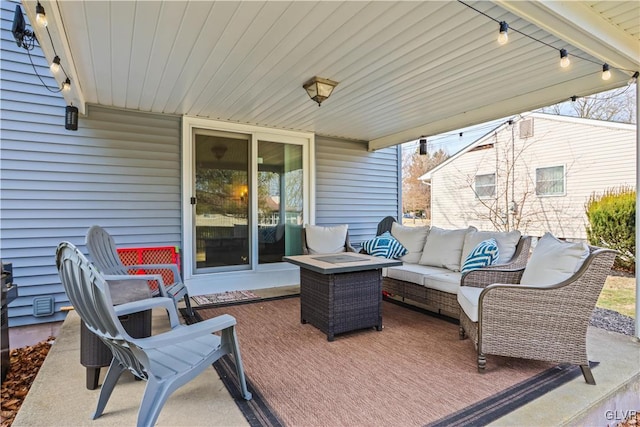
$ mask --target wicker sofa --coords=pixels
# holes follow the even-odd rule
[[[521,236],[519,232],[495,233],[478,231],[473,227],[457,230],[444,230],[437,227],[404,227],[396,223],[392,216],[381,220],[378,235],[388,231],[411,252],[400,258],[403,262],[403,266],[384,268],[382,288],[384,292],[394,297],[419,303],[426,309],[458,319],[460,318],[460,309],[457,299],[457,292],[461,285],[485,286],[496,281],[496,271],[500,269],[500,276],[503,280],[511,270],[514,278],[520,276],[527,262],[532,238],[525,236]],[[497,264],[463,273],[460,272],[460,266],[477,241],[488,236],[493,236],[503,240],[506,236],[509,248],[504,248],[504,255]],[[435,253],[445,246],[450,246],[449,258],[455,258],[455,251],[459,251],[458,262],[447,263],[443,254]],[[430,259],[425,259],[425,254],[430,244],[431,248]],[[441,260],[445,265],[437,265]]]

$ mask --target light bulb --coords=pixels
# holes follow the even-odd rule
[[[54,74],[58,73],[61,67],[60,64],[60,60],[59,56],[56,55],[53,60],[52,64],[50,65],[50,69],[53,74]]]
[[[565,68],[569,66],[570,64],[570,62],[567,51],[565,49],[561,49],[560,52],[561,59],[560,62],[560,66],[563,68]]]
[[[68,77],[62,85],[62,90],[64,93],[68,93],[69,92],[71,87],[70,84],[70,80]]]
[[[605,63],[603,66],[602,79],[605,80],[605,81],[610,79],[611,77],[611,73],[609,69],[609,65]]]
[[[500,31],[497,40],[499,44],[503,45],[507,43],[508,41],[508,25],[505,21],[501,21],[503,22],[500,22]]]
[[[628,83],[628,85],[632,85],[632,84],[636,83],[640,73],[637,71],[636,71],[629,80]]]
[[[36,6],[36,22],[43,27],[45,27],[48,25],[48,21],[45,12],[44,7],[38,2]]]

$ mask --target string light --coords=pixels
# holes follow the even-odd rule
[[[45,12],[44,7],[38,2],[36,6],[36,22],[43,27],[47,27],[48,25],[48,21]]]
[[[53,60],[52,64],[50,65],[50,69],[53,74],[57,74],[60,70],[61,66],[60,65],[60,60],[59,56],[56,55]]]
[[[570,62],[567,51],[566,49],[560,49],[560,66],[563,68],[567,68],[570,64]]]
[[[499,24],[499,34],[497,40],[500,45],[505,45],[508,41],[508,31],[509,27],[507,23],[508,22],[502,21]]]
[[[606,62],[602,67],[602,80],[608,81],[611,77],[611,74],[609,65]]]
[[[65,78],[67,79],[63,82],[61,90],[65,93],[69,93],[71,85],[69,84],[71,83],[69,78]]]
[[[638,78],[640,74],[637,70],[632,76],[628,82],[628,85],[633,85],[631,84],[637,83]]]

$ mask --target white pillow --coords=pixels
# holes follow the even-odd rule
[[[399,258],[403,262],[416,264],[420,260],[425,242],[429,233],[429,226],[410,227],[401,225],[394,221],[391,228],[391,235],[403,245],[409,253]]]
[[[470,231],[477,230],[473,227],[462,229],[448,230],[437,227],[432,227],[427,238],[419,264],[438,267],[444,267],[453,271],[460,271],[461,265],[461,255],[466,234]]]
[[[329,226],[305,225],[306,241],[307,247],[310,254],[327,254],[345,252],[345,245],[348,228],[348,224]]]
[[[496,240],[499,251],[499,257],[495,264],[503,264],[509,261],[515,253],[516,248],[521,236],[521,231],[500,232],[494,231],[476,231],[474,230],[467,233],[465,237],[461,259],[461,264],[464,264],[464,262],[473,249],[481,242],[492,238]]]
[[[543,237],[539,240],[529,260],[525,269],[520,283],[527,285],[553,285],[561,282],[571,277],[582,265],[584,261],[589,255],[589,248],[585,243],[573,242],[567,242],[559,240],[550,233],[545,233]]]

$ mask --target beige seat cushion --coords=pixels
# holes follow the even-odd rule
[[[436,227],[432,227],[427,238],[419,264],[446,268],[453,271],[460,271],[461,265],[461,255],[466,234],[470,231],[477,230],[473,227],[462,229],[449,230]]]
[[[417,264],[421,257],[426,240],[430,230],[428,226],[413,227],[403,226],[395,222],[393,222],[391,230],[391,235],[396,239],[407,249],[408,253],[405,255],[399,258],[402,262]]]
[[[472,322],[478,322],[478,307],[479,299],[480,295],[484,288],[475,287],[467,286],[460,286],[457,295],[457,300],[461,308],[467,316]]]
[[[307,247],[310,254],[327,254],[345,252],[346,237],[348,229],[348,224],[332,226],[305,225],[306,241]]]
[[[554,285],[570,278],[582,265],[589,254],[589,247],[584,243],[562,241],[556,238],[550,233],[545,233],[543,237],[539,240],[529,260],[525,269],[520,284],[543,286],[546,285]]]

